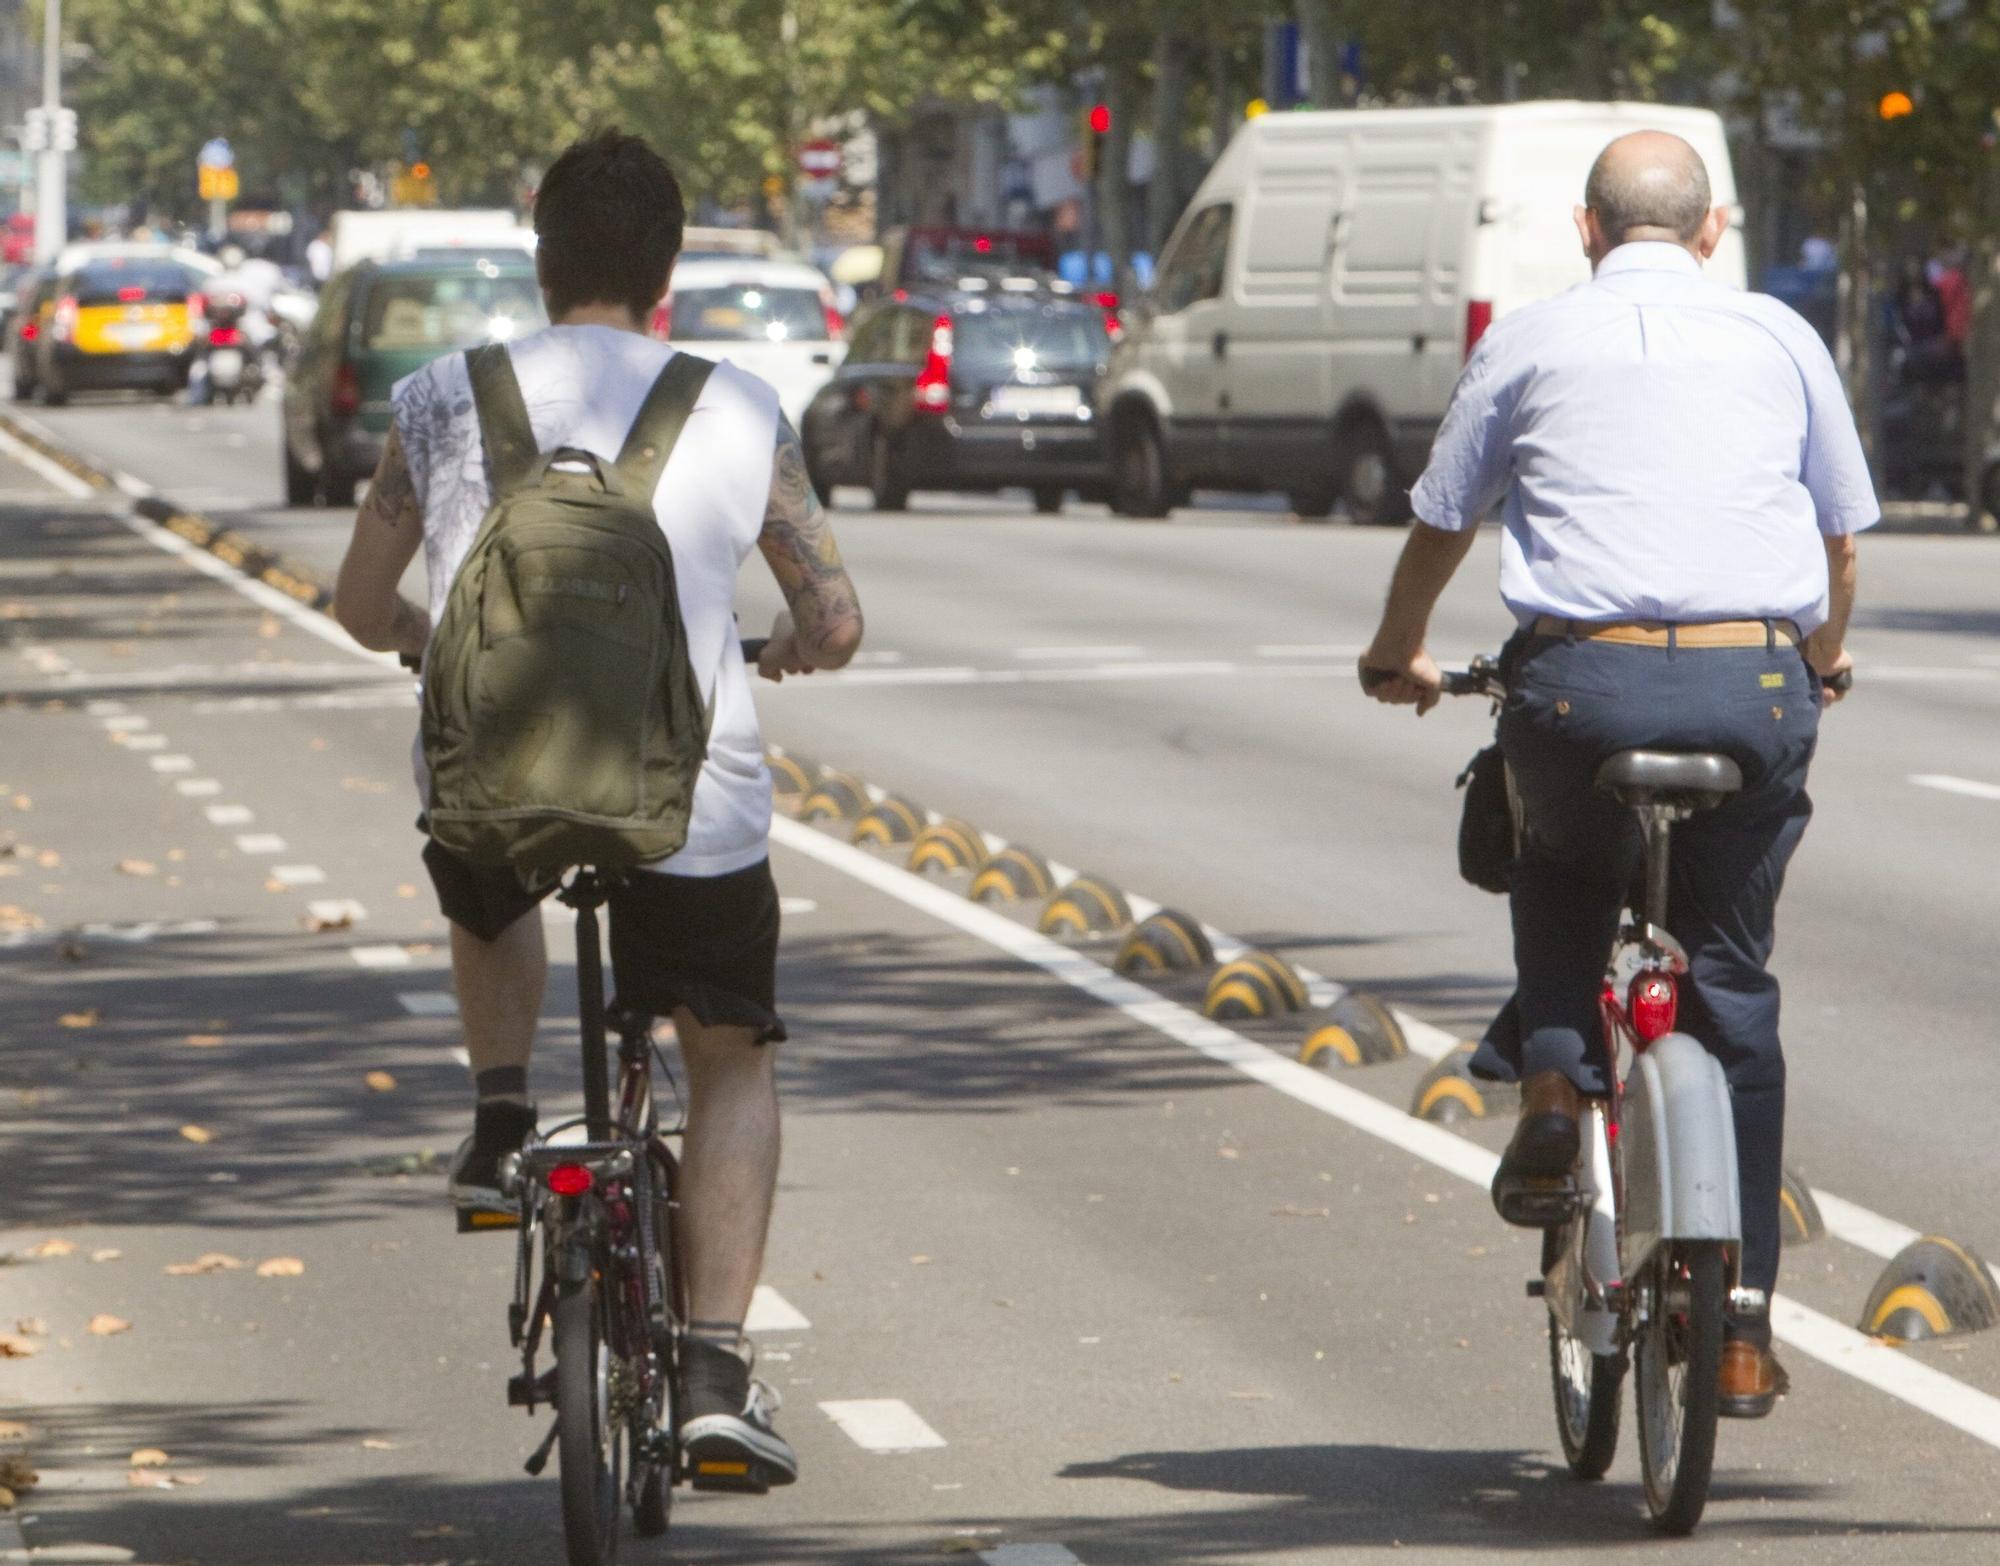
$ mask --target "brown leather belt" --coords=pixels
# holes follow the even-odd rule
[[[1665,648],[1733,648],[1766,646],[1772,638],[1797,647],[1802,639],[1795,623],[1788,619],[1682,623],[1646,620],[1614,622],[1573,621],[1544,614],[1534,621],[1530,630],[1535,636],[1575,638],[1625,645]]]

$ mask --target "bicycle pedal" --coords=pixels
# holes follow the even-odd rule
[[[697,1491],[758,1495],[769,1493],[770,1485],[759,1464],[743,1461],[698,1460],[690,1462],[688,1476],[691,1487]]]
[[[519,1230],[522,1221],[519,1214],[484,1210],[461,1210],[456,1211],[456,1229],[459,1234]]]

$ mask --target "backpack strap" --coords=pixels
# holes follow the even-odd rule
[[[466,356],[482,443],[486,456],[494,501],[504,498],[527,478],[538,454],[527,408],[505,343],[492,342],[467,351]]]
[[[616,465],[623,476],[641,496],[651,497],[686,423],[716,363],[685,352],[675,352],[643,401]]]

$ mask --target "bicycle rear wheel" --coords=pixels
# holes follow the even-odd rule
[[[1719,1373],[1725,1308],[1726,1270],[1721,1245],[1715,1242],[1695,1242],[1657,1251],[1645,1282],[1646,1317],[1635,1344],[1636,1394],[1642,1472],[1650,1514],[1662,1532],[1683,1536],[1694,1529],[1705,1508],[1713,1465],[1719,1402]]]
[[[1565,1460],[1574,1477],[1588,1482],[1603,1478],[1617,1451],[1625,1365],[1621,1356],[1596,1355],[1583,1340],[1568,1333],[1552,1309],[1548,1323],[1552,1386],[1559,1435]],[[1544,1230],[1543,1267],[1545,1277],[1561,1249],[1574,1243],[1572,1225],[1589,1223],[1588,1211],[1560,1229]]]
[[[589,1276],[581,1281],[560,1286],[554,1313],[559,1454],[565,1537],[569,1566],[612,1566],[617,1556],[625,1429],[611,1417],[612,1362],[605,1319],[605,1299]]]

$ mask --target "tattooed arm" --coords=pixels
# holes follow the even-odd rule
[[[431,633],[428,614],[400,597],[397,587],[422,538],[422,510],[416,496],[398,431],[392,426],[380,463],[355,521],[355,530],[338,575],[333,604],[334,617],[363,647],[420,657]]]
[[[837,669],[848,663],[860,645],[863,627],[861,612],[827,516],[810,484],[800,440],[787,419],[780,415],[772,482],[759,546],[786,599],[788,611],[778,616],[759,666],[765,678],[778,681],[787,673],[805,674],[817,669]]]

